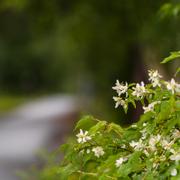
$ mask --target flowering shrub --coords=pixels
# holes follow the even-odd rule
[[[138,122],[133,124],[127,128],[123,128],[116,124],[98,120],[90,116],[86,116],[77,123],[75,130],[81,130],[77,135],[77,142],[70,144],[63,145],[64,150],[66,153],[64,160],[58,171],[61,179],[96,179],[100,180],[117,179],[180,179],[180,166],[179,162],[180,158],[180,104],[180,85],[173,78],[169,81],[162,80],[162,77],[157,70],[149,70],[148,72],[150,84],[144,84],[144,82],[135,84],[121,83],[117,80],[115,86],[111,88],[116,91],[117,95],[113,97],[115,104],[115,108],[122,107],[127,112],[129,104],[132,104],[136,109],[136,102],[141,101],[144,113]],[[172,60],[166,58],[165,61]]]
[[[53,179],[70,180],[82,179],[83,180],[107,180],[130,179],[175,179],[180,180],[180,128],[180,85],[173,78],[169,81],[162,80],[162,77],[157,70],[149,70],[148,72],[150,84],[145,84],[144,82],[128,84],[127,82],[121,83],[117,80],[114,87],[111,88],[117,93],[113,98],[115,102],[115,108],[123,108],[127,112],[130,103],[136,108],[137,101],[141,102],[144,111],[138,122],[133,124],[126,128],[122,128],[121,126],[114,123],[108,123],[105,121],[101,121],[91,116],[85,116],[78,122],[75,128],[76,133],[76,141],[71,142],[62,146],[65,156],[61,166],[57,166],[53,170]],[[164,62],[172,60],[166,58]]]

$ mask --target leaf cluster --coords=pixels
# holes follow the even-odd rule
[[[81,129],[86,130],[91,139],[82,143],[78,143],[67,144],[68,148],[65,151],[65,157],[59,169],[59,176],[63,180],[80,179],[85,180],[96,179],[100,180],[137,179],[179,179],[180,177],[179,151],[180,143],[179,139],[180,137],[180,99],[179,92],[172,93],[164,86],[153,88],[150,83],[146,87],[149,92],[149,94],[145,96],[143,100],[139,99],[143,105],[147,103],[156,102],[160,102],[153,108],[155,110],[142,114],[138,122],[126,128],[122,128],[121,126],[114,123],[109,123],[97,119],[91,116],[84,116],[77,124],[75,130]],[[98,158],[93,151],[94,147],[102,147],[105,153]],[[118,160],[121,158],[125,158],[126,160],[118,165]],[[138,100],[138,99],[131,97],[134,102]],[[176,176],[173,175],[173,170],[176,171]],[[168,62],[171,58],[164,60]]]

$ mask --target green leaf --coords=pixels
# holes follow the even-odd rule
[[[164,132],[165,134],[170,132],[170,130],[174,129],[172,128],[176,126],[176,125],[180,126],[179,116],[178,118],[172,119],[171,119],[166,123],[166,127],[167,127],[165,131],[164,129]]]
[[[107,124],[107,122],[105,121],[102,121],[98,122],[95,126],[91,127],[91,129],[89,131],[90,135],[92,132],[92,134],[97,132],[103,129],[105,129],[105,127]]]
[[[123,139],[127,141],[136,140],[134,139],[139,139],[141,135],[142,134],[138,131],[134,129],[129,129],[125,131],[122,138]]]
[[[174,18],[172,17],[176,18],[179,14],[180,10],[180,6],[177,2],[176,4],[174,3],[166,3],[162,5],[160,9],[159,14],[161,18],[168,18],[166,17]]]
[[[171,180],[179,180],[180,179],[180,175],[179,173],[176,177],[172,177]]]
[[[133,153],[129,159],[128,162],[120,166],[120,169],[119,167],[118,173],[119,177],[127,177],[130,173],[135,172],[140,172],[144,167],[144,165],[143,165],[141,160],[140,157],[142,153],[143,152],[137,151]]]
[[[88,115],[83,117],[78,121],[78,123],[76,125],[75,130],[79,129],[88,130],[98,122],[94,120],[96,119],[92,116]]]
[[[178,73],[179,75],[180,70],[180,66],[176,71],[175,75],[176,77]]]
[[[171,13],[173,6],[171,3],[166,3],[162,5],[159,11],[160,17],[163,18],[171,14]]]
[[[175,106],[175,101],[173,97],[171,97],[171,99],[167,101],[162,102],[161,105],[161,110],[159,114],[157,116],[157,122],[161,122],[160,121],[168,119],[173,110]]]
[[[138,125],[142,124],[144,122],[150,121],[152,118],[152,114],[153,116],[152,112],[147,112],[149,113],[146,113],[140,116],[140,121],[136,124]]]
[[[180,100],[179,100],[175,102],[175,107],[177,111],[180,111]]]
[[[58,172],[59,176],[60,174],[61,180],[67,180],[69,176],[78,170],[76,165],[75,167],[74,165],[70,163],[66,166],[62,167],[59,168]]]
[[[163,64],[178,58],[180,58],[180,51],[174,51],[176,52],[172,52],[171,51],[170,56],[166,57],[161,63]]]
[[[124,131],[121,127],[121,126],[114,123],[110,123],[108,126],[108,130],[106,131],[110,132],[113,131],[117,134],[121,136]]]
[[[103,174],[113,174],[113,171],[114,173],[117,169],[117,167],[115,165],[116,160],[120,157],[121,157],[120,154],[115,154],[117,155],[110,155],[105,161],[104,160],[98,168],[98,173]]]

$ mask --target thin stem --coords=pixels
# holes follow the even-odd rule
[[[86,172],[78,170],[77,172],[83,175],[87,175],[97,177],[98,176],[97,173],[94,173]]]
[[[106,176],[106,177],[114,180],[117,180],[117,178],[107,175]]]

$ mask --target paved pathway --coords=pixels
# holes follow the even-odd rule
[[[58,130],[59,134],[67,133],[66,130],[72,128],[70,120],[69,115],[79,112],[79,107],[77,107],[77,102],[75,98],[70,96],[62,96],[58,95],[54,96],[40,99],[30,102],[19,107],[15,110],[6,116],[0,117],[0,180],[15,180],[19,179],[14,175],[15,170],[19,168],[29,164],[36,160],[36,156],[38,151],[43,148],[47,147],[51,142]]]

